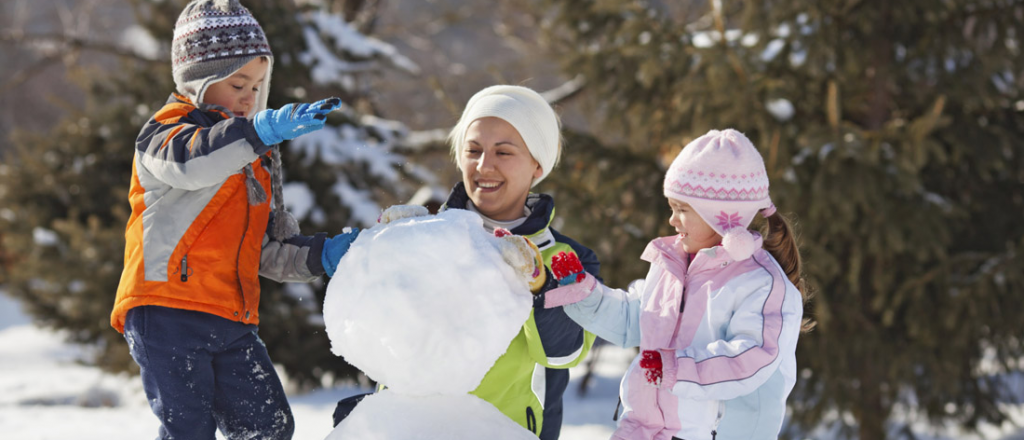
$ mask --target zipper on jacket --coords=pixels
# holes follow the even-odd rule
[[[251,213],[250,212],[251,208],[248,202],[246,202],[246,212],[244,225],[240,242],[236,256],[236,274],[238,282],[242,306],[242,310],[246,311],[243,320],[249,318],[249,313],[247,310],[244,288],[241,278],[241,270],[240,266],[241,262],[241,254],[247,233]]]
[[[618,421],[619,415],[619,411],[621,406],[622,400],[620,395],[618,399],[618,400],[612,420],[614,421]]]
[[[719,401],[719,405],[718,412],[713,428],[711,432],[712,440],[715,440],[717,435],[717,428],[724,416],[725,408],[725,401]]]
[[[688,268],[686,273],[681,281],[683,288],[680,297],[680,306],[679,310],[681,314],[685,307],[686,298],[685,300],[687,282],[689,277]],[[674,338],[675,334],[673,337]]]
[[[526,417],[527,429],[534,433],[534,434],[538,434],[536,417],[531,406],[527,406],[526,411]]]
[[[182,258],[180,264],[180,279],[183,283],[188,281],[188,269],[189,271],[187,260],[187,253]]]

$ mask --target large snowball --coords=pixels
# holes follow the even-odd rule
[[[391,390],[386,390],[362,400],[348,416],[328,436],[325,440],[346,440],[350,439],[371,440],[477,440],[481,439],[504,440],[537,440],[536,435],[525,429],[507,417],[489,403],[473,395],[447,396],[440,395],[421,397],[401,395]]]
[[[497,248],[497,240],[483,229],[479,215],[463,210],[450,210],[436,216],[413,217],[374,227],[362,232],[340,263],[328,286],[324,308],[324,316],[333,351],[374,379],[399,393],[411,395],[464,394],[476,388],[488,370],[503,353],[528,317],[532,306],[532,298],[526,285],[502,259]]]

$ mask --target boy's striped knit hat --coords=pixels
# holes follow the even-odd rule
[[[732,128],[721,131],[713,130],[687,144],[675,159],[666,174],[664,185],[664,193],[666,197],[682,201],[690,205],[710,227],[723,237],[723,246],[732,259],[739,261],[750,257],[754,251],[755,241],[747,229],[758,210],[774,208],[769,196],[769,182],[764,163],[760,154],[746,136]]]
[[[202,102],[206,90],[209,85],[226,78],[257,57],[266,57],[269,65],[252,115],[265,109],[268,95],[273,56],[263,30],[249,11],[236,0],[194,0],[185,6],[176,23],[172,44],[172,73],[178,91],[197,105]]]

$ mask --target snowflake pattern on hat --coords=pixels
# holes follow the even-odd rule
[[[716,219],[718,220],[718,225],[721,230],[726,231],[732,228],[742,226],[741,222],[741,218],[738,212],[735,212],[731,214],[721,211],[720,214],[716,215]]]

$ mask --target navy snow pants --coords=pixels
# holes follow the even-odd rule
[[[130,309],[126,317],[124,336],[129,344],[131,355],[141,368],[141,378],[152,410],[161,422],[158,440],[214,440],[216,429],[220,429],[227,439],[292,439],[294,420],[282,386],[265,347],[257,334],[257,326],[236,322],[206,313],[155,306],[142,306]]]

